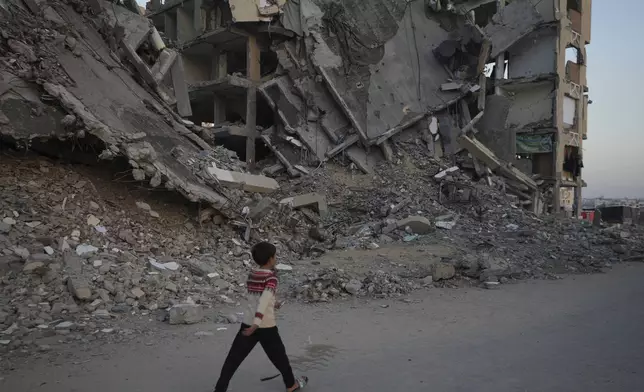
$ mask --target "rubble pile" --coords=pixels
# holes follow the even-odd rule
[[[484,65],[544,22],[531,0],[514,1],[482,30],[463,15],[470,13],[438,2],[378,0],[342,4],[325,0],[278,2],[258,11],[254,3],[204,2],[199,7],[163,15],[186,1],[152,2],[148,20],[130,0],[124,6],[100,0],[35,2],[13,0],[0,3],[0,143],[0,344],[10,350],[32,346],[43,338],[109,335],[127,315],[153,315],[172,324],[193,324],[236,304],[242,298],[252,243],[270,239],[279,249],[282,294],[313,302],[352,297],[401,297],[418,288],[469,285],[494,289],[513,279],[556,278],[560,273],[603,271],[617,260],[642,261],[642,230],[629,226],[596,227],[577,220],[546,215],[559,207],[547,203],[553,184],[515,168],[512,154],[497,145],[493,153],[483,142],[494,144],[496,131],[506,128],[508,97],[487,94],[495,78],[484,75]],[[390,258],[381,250],[404,247],[414,250],[420,260]],[[355,250],[357,257],[342,266],[332,266],[329,260]],[[435,244],[451,250],[438,256],[426,250]],[[415,51],[413,66],[396,55]],[[167,31],[157,31],[153,21],[161,19]],[[221,320],[234,321],[233,313],[224,311]],[[170,32],[173,21],[183,25]]]

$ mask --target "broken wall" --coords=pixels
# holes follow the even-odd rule
[[[189,56],[182,55],[183,62],[186,82],[189,83],[199,82],[205,80],[209,80],[211,75],[211,59],[207,57]]]
[[[511,106],[513,101],[508,97],[501,95],[491,95],[486,98],[485,110],[482,117],[477,124],[478,133],[477,138],[500,158],[509,162],[513,162],[516,152],[515,143],[515,129],[506,126]]]
[[[511,102],[510,108],[506,125],[509,127],[522,128],[550,128],[554,127],[553,122],[554,118],[555,84],[554,82],[543,82],[525,85],[507,92]]]
[[[557,70],[557,50],[558,36],[556,28],[548,28],[533,32],[523,38],[509,49],[509,58],[508,77],[511,79],[515,78],[530,77],[546,74],[554,74]]]
[[[436,108],[463,94],[457,92],[448,93],[439,91],[439,86],[450,77],[431,52],[432,46],[448,38],[448,33],[437,22],[427,19],[424,15],[424,6],[422,2],[417,1],[410,4],[399,25],[396,35],[385,44],[383,59],[370,67],[371,75],[367,104],[367,126],[369,138],[377,137],[383,132],[401,123],[406,116],[425,112],[429,108]]]
[[[558,9],[558,3],[562,0],[531,0],[537,11],[542,17],[544,23],[554,22],[557,16],[556,9]]]
[[[328,61],[328,56],[315,56],[328,82],[334,85],[353,124],[368,139],[376,138],[415,114],[424,113],[429,109],[444,108],[447,103],[463,94],[459,92],[441,92],[439,86],[449,78],[449,74],[432,54],[432,49],[446,39],[448,34],[436,21],[427,18],[423,1],[416,1],[407,3],[393,0],[373,0],[339,3],[329,0],[315,0],[325,13],[324,20],[331,33],[326,35],[324,42],[334,54],[339,55],[342,63],[334,64]]]

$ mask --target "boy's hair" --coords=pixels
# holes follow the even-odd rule
[[[253,246],[251,253],[254,260],[258,265],[263,266],[267,264],[271,258],[276,255],[276,247],[272,244],[268,242],[259,242]]]

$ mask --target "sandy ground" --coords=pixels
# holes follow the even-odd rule
[[[504,286],[499,290],[463,289],[432,289],[418,292],[402,301],[349,302],[318,306],[287,305],[282,314],[281,330],[297,373],[306,373],[313,380],[307,390],[320,392],[339,391],[517,391],[644,391],[644,305],[644,264],[619,266],[608,274],[570,277],[556,281],[534,281]],[[167,328],[149,335],[134,344],[77,348],[70,345],[63,355],[11,362],[14,369],[0,374],[0,390],[22,392],[36,391],[67,392],[77,391],[122,392],[211,391],[236,328],[210,324],[200,324],[191,327]],[[283,391],[279,379],[261,383],[260,378],[277,373],[258,347],[240,370],[231,387],[231,391]]]

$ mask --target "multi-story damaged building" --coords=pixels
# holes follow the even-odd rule
[[[262,140],[275,152],[291,175],[301,174],[296,168],[304,150],[322,162],[341,153],[367,173],[376,161],[392,159],[391,137],[409,128],[429,128],[431,136],[423,138],[437,157],[455,155],[475,147],[457,138],[473,118],[470,132],[511,168],[504,171],[517,174],[518,168],[530,177],[514,181],[518,192],[534,210],[544,208],[552,212],[579,210],[581,197],[582,140],[586,138],[587,89],[585,45],[590,42],[590,0],[387,1],[372,0],[339,5],[327,0],[229,0],[149,1],[146,13],[168,42],[180,50],[189,89],[189,101],[183,104],[192,108],[192,120],[199,125],[212,125],[210,137],[232,149],[252,164],[255,158],[255,139]]]
[[[515,139],[516,153],[519,159],[516,165],[528,174],[538,174],[542,180],[553,186],[552,201],[554,211],[574,211],[578,216],[582,206],[582,187],[586,185],[582,179],[583,155],[582,143],[587,137],[587,117],[589,101],[586,75],[587,65],[586,46],[591,41],[591,0],[544,0],[539,2],[537,9],[544,19],[538,28],[510,47],[506,52],[504,62],[507,68],[499,84],[502,95],[509,98],[509,111],[506,123],[507,130]],[[503,150],[504,146],[499,146],[498,150]]]
[[[465,169],[470,179],[510,192],[518,204],[538,214],[581,208],[582,141],[586,136],[587,91],[585,45],[590,42],[590,0],[291,0],[150,0],[143,15],[135,1],[110,2],[102,0],[57,2],[43,6],[33,0],[11,0],[6,6],[26,20],[33,14],[57,28],[71,22],[93,39],[88,48],[101,48],[101,63],[93,62],[78,44],[79,36],[67,38],[63,45],[40,48],[57,67],[36,67],[40,60],[24,47],[25,42],[8,38],[6,45],[22,67],[4,66],[0,82],[8,86],[0,96],[0,107],[8,119],[0,124],[0,133],[15,140],[34,139],[33,129],[14,105],[30,102],[8,83],[18,77],[29,83],[38,80],[42,68],[64,75],[43,87],[83,122],[81,135],[90,134],[102,142],[100,158],[127,157],[136,179],[179,190],[193,200],[207,201],[217,210],[232,208],[230,188],[270,193],[294,177],[304,176],[333,159],[353,170],[374,174],[382,161],[396,166],[406,154],[404,146],[412,144],[442,169]],[[468,194],[448,171],[434,178],[452,199]],[[215,158],[213,144],[233,151],[247,164],[226,166]],[[20,30],[6,11],[0,21],[6,29]],[[56,138],[66,139],[68,126],[61,126]],[[104,100],[120,104],[105,106]]]

